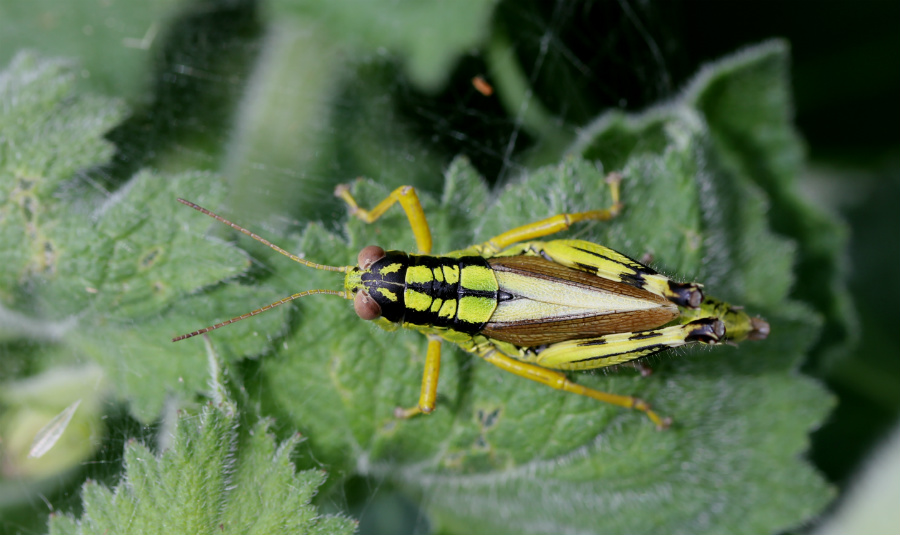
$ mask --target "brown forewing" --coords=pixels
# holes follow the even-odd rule
[[[487,323],[482,331],[485,336],[524,347],[529,347],[576,339],[582,339],[617,333],[634,332],[657,328],[675,319],[679,314],[677,308],[665,298],[636,287],[602,278],[592,274],[563,266],[536,256],[491,257],[488,261],[494,270],[518,272],[539,279],[554,280],[573,285],[579,285],[638,298],[657,303],[658,307],[637,311],[601,313],[586,312],[573,308],[573,315],[559,318],[503,323]]]

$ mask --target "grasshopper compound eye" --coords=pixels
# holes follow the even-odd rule
[[[354,300],[354,308],[359,317],[364,320],[374,320],[381,316],[381,307],[365,290],[361,290],[356,293]],[[360,257],[362,257],[362,253],[360,253]]]
[[[385,256],[385,252],[383,248],[373,245],[367,246],[361,250],[358,256],[358,265],[361,270],[367,270],[376,262]]]

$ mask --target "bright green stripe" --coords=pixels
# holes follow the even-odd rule
[[[447,284],[452,285],[457,284],[459,280],[459,268],[456,264],[452,266],[443,266],[443,273],[446,280]]]
[[[487,322],[491,317],[497,303],[496,299],[488,297],[481,297],[465,296],[460,299],[457,317],[460,321],[478,324]]]
[[[382,287],[376,290],[382,295],[389,300],[393,302],[397,302],[398,298],[395,292]]]
[[[444,318],[452,318],[456,315],[457,301],[455,300],[448,300],[443,303],[439,312],[438,311],[438,316]]]
[[[399,263],[392,263],[386,266],[382,267],[379,271],[379,273],[384,274],[390,274],[398,271],[402,268],[402,264],[398,262]]]
[[[430,268],[423,266],[412,266],[407,268],[406,277],[406,282],[409,284],[423,284],[433,282],[433,276],[432,271]]]
[[[431,307],[432,299],[431,297],[424,293],[407,289],[404,295],[405,297],[405,303],[406,307],[420,312],[427,311]]]
[[[465,290],[478,291],[496,292],[499,288],[494,272],[490,268],[482,266],[465,266],[462,270],[460,278],[460,284]]]

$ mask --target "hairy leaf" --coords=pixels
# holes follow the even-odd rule
[[[52,352],[55,364],[72,364],[88,358],[101,363],[119,394],[134,401],[133,412],[147,422],[157,417],[168,393],[177,388],[186,397],[204,388],[206,368],[203,350],[190,344],[172,345],[171,337],[205,326],[192,324],[198,310],[207,311],[204,321],[220,321],[245,310],[255,299],[258,307],[275,300],[277,295],[263,289],[217,283],[238,276],[250,266],[246,254],[230,244],[203,236],[200,230],[208,227],[200,215],[175,201],[179,195],[204,204],[217,203],[225,194],[219,178],[209,173],[190,173],[172,176],[142,171],[114,195],[75,199],[59,193],[78,179],[77,171],[105,162],[112,149],[102,136],[124,113],[118,101],[76,93],[71,66],[22,53],[0,76],[3,129],[0,148],[0,245],[5,263],[0,271],[0,306],[15,328],[3,329],[7,340],[33,339],[58,342],[64,348]],[[261,352],[267,340],[253,333],[263,325],[268,333],[277,333],[284,316],[276,312],[254,325],[240,325],[231,331],[233,359]],[[200,289],[209,289],[201,296],[191,296]]]
[[[156,455],[145,445],[133,441],[125,446],[125,473],[121,482],[113,490],[90,480],[83,487],[84,513],[79,519],[66,514],[51,517],[50,535],[125,534],[148,533],[234,534],[349,534],[355,530],[355,522],[346,518],[320,515],[310,502],[326,476],[319,470],[295,471],[289,457],[299,440],[297,435],[277,445],[270,433],[268,421],[261,421],[241,437],[238,431],[239,418],[231,401],[218,406],[207,405],[196,414],[179,415],[172,446]]]

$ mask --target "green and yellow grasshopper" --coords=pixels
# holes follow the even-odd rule
[[[401,186],[371,210],[361,209],[346,186],[339,186],[334,193],[346,202],[352,215],[371,224],[398,202],[407,215],[417,243],[418,255],[368,245],[359,253],[356,266],[325,266],[300,258],[220,216],[183,199],[178,200],[310,268],[345,273],[344,290],[307,290],[224,322],[175,338],[173,342],[205,333],[307,295],[330,294],[353,300],[356,314],[386,330],[409,328],[425,334],[429,341],[419,401],[415,407],[395,410],[396,417],[405,418],[435,410],[442,342],[446,340],[508,372],[563,390],[645,413],[660,429],[670,422],[656,414],[643,399],[608,393],[577,384],[557,370],[588,370],[632,362],[664,350],[691,343],[712,344],[765,339],[769,332],[768,323],[724,302],[704,296],[699,283],[677,283],[633,259],[601,245],[581,240],[537,240],[569,228],[574,222],[611,220],[620,210],[620,175],[613,173],[607,179],[613,204],[605,209],[557,215],[495,236],[486,242],[440,256],[431,256],[432,238],[424,211],[413,186]]]

